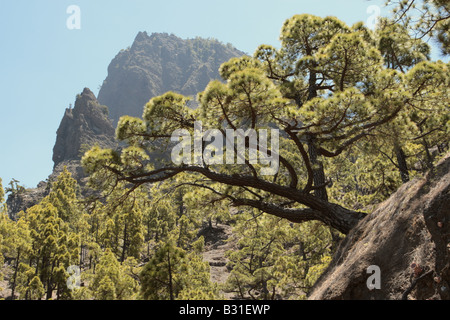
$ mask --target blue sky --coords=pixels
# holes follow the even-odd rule
[[[233,45],[240,50],[252,54],[259,44],[278,45],[279,32],[284,21],[295,14],[309,13],[321,16],[333,15],[350,24],[359,21],[367,21],[371,14],[366,11],[370,5],[380,5],[382,15],[387,15],[388,10],[383,7],[384,0],[237,0],[226,1],[198,0],[167,0],[163,1],[143,0],[113,1],[99,0],[1,0],[0,5],[0,173],[4,187],[13,177],[28,187],[35,187],[39,181],[46,179],[53,169],[52,151],[56,138],[56,132],[65,110],[87,86],[97,95],[99,87],[107,75],[108,64],[120,50],[129,47],[139,31],[172,33],[182,38],[211,37]],[[70,30],[65,23],[70,16],[66,9],[71,5],[78,5],[81,15],[81,29]]]

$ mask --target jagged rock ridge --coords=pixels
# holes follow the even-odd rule
[[[53,159],[55,168],[62,162],[72,160],[80,160],[83,152],[87,148],[97,144],[105,148],[114,148],[116,145],[114,138],[115,131],[111,122],[108,117],[108,108],[100,105],[95,96],[88,88],[85,88],[81,94],[77,96],[74,108],[69,108],[65,110],[65,114],[57,131],[57,136],[55,145],[53,149]]]
[[[130,48],[123,50],[113,59],[108,68],[108,75],[103,83],[98,95],[98,99],[101,104],[108,106],[111,118],[115,124],[121,116],[126,115],[138,117],[142,116],[143,106],[153,97],[163,94],[168,91],[172,91],[189,96],[194,96],[205,89],[206,85],[213,79],[220,79],[219,70],[220,65],[232,58],[244,55],[245,54],[229,45],[225,45],[216,40],[196,38],[184,40],[176,36],[162,33],[154,33],[150,36],[145,32],[139,32]]]

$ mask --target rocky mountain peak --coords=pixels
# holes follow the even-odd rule
[[[138,42],[145,41],[149,39],[149,37],[146,31],[142,31],[144,32],[138,32],[138,33],[134,41],[135,43]]]
[[[77,95],[77,100],[76,98],[74,110],[80,113],[82,112],[86,112],[87,109],[92,107],[92,104],[98,103],[96,98],[93,92],[88,88],[84,88],[81,94]]]
[[[108,66],[108,75],[101,87],[98,97],[100,103],[108,106],[113,123],[116,124],[121,116],[126,115],[138,117],[142,115],[144,105],[153,97],[161,95],[168,91],[172,91],[189,96],[193,96],[204,90],[209,81],[220,78],[218,70],[221,64],[232,58],[244,55],[244,53],[229,45],[223,44],[217,40],[197,38],[193,39],[182,39],[172,34],[162,33],[154,33],[149,36],[146,32],[139,32],[130,48],[120,51]]]
[[[90,89],[85,88],[82,93],[77,96],[74,108],[69,107],[65,111],[64,116],[57,131],[57,136],[55,145],[53,151],[53,159],[55,168],[62,162],[72,160],[80,160],[84,150],[98,143],[102,147],[115,147],[114,136],[115,131],[108,117],[108,108],[99,104],[95,96]]]

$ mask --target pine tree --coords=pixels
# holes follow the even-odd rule
[[[350,26],[334,17],[321,17],[305,14],[289,18],[282,27],[280,48],[263,45],[251,56],[232,59],[221,66],[220,73],[225,82],[213,81],[197,96],[200,107],[194,110],[188,107],[190,98],[173,92],[152,98],[145,106],[142,119],[125,116],[119,122],[116,133],[125,146],[120,150],[106,150],[95,146],[84,155],[82,163],[90,174],[90,184],[102,191],[103,203],[96,202],[90,216],[85,217],[91,234],[89,254],[94,265],[104,247],[109,249],[111,271],[120,269],[114,259],[123,264],[144,254],[149,261],[140,273],[140,297],[146,299],[205,298],[210,293],[215,296],[216,288],[209,283],[208,269],[192,246],[200,225],[207,223],[211,229],[213,221],[238,220],[234,230],[240,235],[238,251],[228,253],[233,272],[226,287],[244,299],[303,298],[326,266],[342,235],[348,234],[371,210],[374,205],[385,199],[403,183],[431,168],[448,148],[449,128],[449,80],[448,63],[430,61],[430,46],[407,33],[409,27],[384,18],[374,32],[360,23]],[[234,163],[221,164],[208,162],[206,157],[200,163],[191,153],[210,151],[208,143],[180,145],[189,153],[181,164],[166,155],[172,145],[171,137],[175,130],[194,138],[199,121],[205,128],[220,131],[213,141],[226,139],[226,131],[279,130],[279,146],[258,144],[256,156],[278,156],[277,170],[269,175],[264,162],[254,162],[250,151],[237,155],[237,147],[225,143],[209,154],[215,156],[233,151]],[[98,279],[98,296],[117,299],[120,295],[111,277]],[[248,137],[243,144],[248,148],[253,142]]]
[[[77,185],[76,181],[72,178],[69,172],[65,169],[60,175],[57,180],[53,185],[49,195],[43,199],[40,203],[30,208],[23,216],[30,229],[31,239],[31,243],[30,266],[34,266],[37,274],[46,291],[46,299],[53,299],[55,293],[57,299],[67,299],[71,297],[71,293],[67,287],[66,282],[69,275],[66,271],[70,265],[80,265],[80,247],[79,224],[81,220],[81,213],[76,195]]]
[[[35,276],[36,277],[33,277],[29,284],[28,290],[27,291],[31,300],[41,300],[41,298],[45,291],[42,282],[41,282],[39,277]]]
[[[4,253],[5,247],[3,241],[4,243],[4,233],[6,230],[6,211],[3,203],[4,201],[4,190],[2,184],[2,180],[0,177],[0,281],[3,280],[3,275],[2,271],[4,263]],[[4,290],[1,288],[0,286],[0,290]]]
[[[144,227],[143,223],[145,207],[145,193],[141,190],[128,189],[123,186],[126,191],[128,196],[124,200],[120,192],[114,192],[108,195],[105,200],[106,205],[96,204],[97,208],[93,212],[92,220],[96,229],[95,232],[97,238],[97,242],[110,249],[119,257],[122,263],[129,257],[133,257],[139,260],[144,242]]]
[[[400,22],[413,32],[416,38],[432,38],[440,45],[442,54],[446,55],[450,54],[450,39],[449,35],[450,21],[450,5],[448,1],[444,0],[425,0],[421,1],[411,0],[388,0],[386,4],[394,6],[393,12],[395,21]]]
[[[237,238],[237,250],[230,250],[227,254],[229,265],[232,270],[223,290],[234,293],[238,299],[257,299],[268,300],[281,298],[286,299],[303,299],[318,277],[331,260],[331,254],[333,249],[332,235],[329,229],[316,222],[307,223],[297,226],[271,216],[261,214],[257,212],[253,213],[253,218],[250,212],[235,224],[233,235]]]
[[[143,299],[150,300],[202,299],[202,298],[213,299],[219,296],[216,287],[210,282],[209,265],[203,261],[201,254],[203,248],[202,244],[204,240],[201,237],[197,242],[193,243],[193,250],[189,252],[177,246],[176,241],[174,237],[170,237],[166,242],[160,242],[154,254],[148,263],[144,267],[140,275],[141,283],[141,295]]]
[[[42,299],[45,292],[45,299],[71,299],[71,293],[66,284],[69,275],[66,270],[70,265],[80,265],[80,251],[82,247],[79,234],[82,230],[86,234],[86,226],[78,199],[76,182],[65,168],[58,178],[52,185],[49,194],[36,205],[18,214],[14,222],[2,213],[0,221],[0,229],[2,252],[11,262],[12,273],[9,282],[13,300],[19,292],[19,299]],[[14,183],[11,188],[17,189]]]
[[[212,81],[199,96],[200,107],[192,111],[187,105],[188,98],[172,92],[154,98],[145,106],[143,119],[124,117],[118,124],[117,137],[130,145],[121,152],[94,148],[85,154],[82,162],[91,174],[92,182],[110,189],[125,181],[136,187],[165,180],[176,181],[176,186],[203,189],[213,202],[227,200],[231,205],[251,207],[299,223],[318,219],[345,234],[367,214],[339,204],[329,196],[330,178],[335,173],[325,166],[334,157],[338,162],[352,147],[378,139],[387,144],[396,132],[403,132],[411,109],[422,109],[424,100],[435,98],[445,104],[448,75],[432,81],[437,68],[421,68],[421,81],[414,82],[407,80],[419,69],[419,64],[403,73],[386,67],[383,55],[388,58],[392,52],[388,39],[380,46],[374,33],[360,24],[349,26],[333,17],[322,18],[310,15],[296,15],[286,21],[281,32],[281,49],[276,49],[266,45],[260,46],[253,57],[234,58],[221,66],[221,75],[227,82]],[[264,176],[261,165],[252,163],[247,152],[243,164],[211,165],[186,164],[178,166],[170,162],[152,163],[149,155],[163,150],[176,128],[194,137],[195,121],[202,121],[204,128],[218,128],[224,134],[226,129],[260,129],[277,128],[280,133],[279,170],[274,176]],[[400,64],[392,60],[392,67],[407,67],[426,57],[426,46],[409,41],[406,36],[404,42],[414,44],[418,55],[408,58],[407,49],[400,53]],[[404,162],[410,152],[394,140],[389,150],[394,150],[399,160],[395,162],[403,174],[410,164]],[[440,67],[444,74],[447,67],[437,62],[431,65]]]
[[[61,269],[66,270],[69,266],[78,264],[79,260],[79,242],[75,234],[70,233],[67,225],[59,218],[57,209],[50,203],[44,200],[42,203],[31,208],[27,212],[27,218],[30,222],[32,242],[32,249],[31,260],[36,267],[37,272],[46,290],[46,299],[52,299],[54,290],[65,285],[67,279],[61,279],[60,275]]]
[[[147,245],[147,255],[150,255],[150,250],[152,246],[161,241],[163,242],[170,237],[176,238],[176,245],[187,250],[196,236],[204,218],[205,207],[200,206],[195,199],[189,199],[190,195],[183,190],[175,188],[173,184],[169,183],[150,189],[151,199],[146,203],[144,211],[144,223],[146,227],[145,238]]]
[[[0,204],[2,204],[2,211],[3,209],[3,205],[5,198],[4,200],[5,192],[3,188],[2,181],[1,177],[0,179]]]
[[[181,291],[183,287],[180,277],[182,273],[186,271],[187,267],[187,263],[185,259],[186,253],[183,249],[176,247],[175,242],[172,238],[171,241],[164,243],[160,243],[159,246],[154,255],[145,266],[141,274],[141,294],[144,299],[149,300],[175,300],[178,295]]]
[[[30,231],[26,222],[22,217],[16,222],[10,220],[6,217],[4,221],[3,227],[6,227],[2,233],[0,230],[0,234],[3,233],[5,238],[4,247],[4,255],[10,257],[13,261],[11,265],[12,271],[12,275],[10,279],[11,297],[15,300],[16,286],[20,264],[26,261],[31,251],[31,240]],[[2,229],[1,225],[0,229]]]
[[[94,299],[99,300],[129,300],[134,298],[137,293],[138,288],[138,284],[129,271],[136,265],[136,260],[130,260],[121,265],[113,253],[110,249],[106,249],[100,260],[92,281],[89,287],[92,292]]]
[[[78,199],[79,187],[76,180],[72,178],[72,174],[64,166],[64,170],[61,172],[56,181],[51,184],[51,191],[48,196],[48,200],[58,211],[58,216],[65,222],[69,224],[70,228],[76,232],[78,232],[79,224],[81,216],[81,211],[79,207]]]
[[[45,290],[43,285],[40,279],[36,274],[36,270],[32,267],[25,263],[20,263],[18,268],[17,277],[17,290],[19,294],[19,298],[23,300],[41,300],[45,294]]]

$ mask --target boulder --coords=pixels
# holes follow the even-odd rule
[[[327,270],[321,276],[309,294],[310,300],[405,300],[450,299],[450,153],[434,168],[424,176],[413,180],[405,184],[387,200],[382,203],[356,226],[342,242]],[[374,287],[378,270],[380,288]]]

